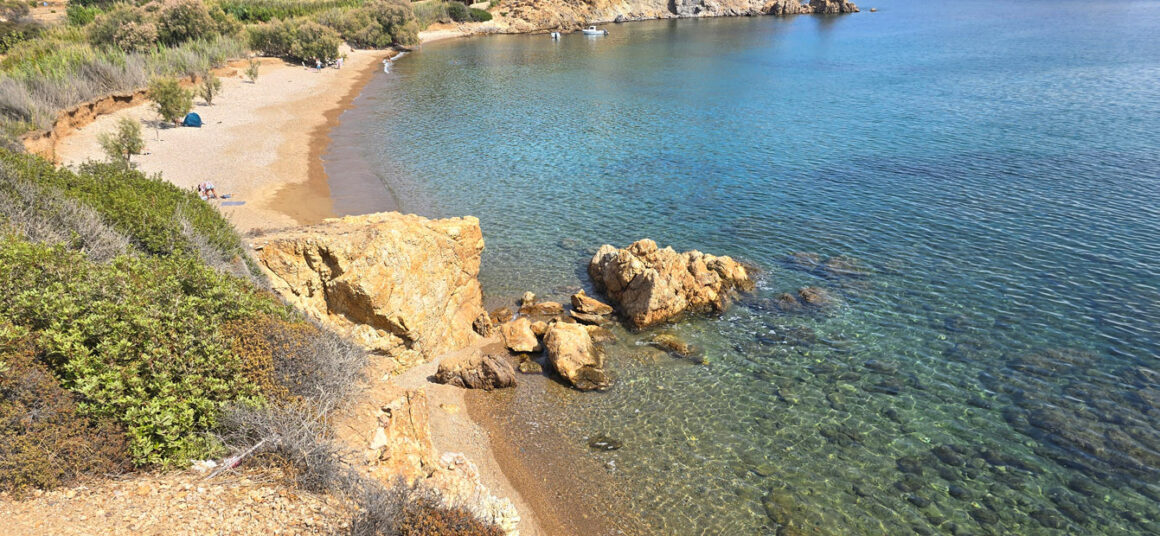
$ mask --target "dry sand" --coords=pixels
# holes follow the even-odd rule
[[[222,211],[242,232],[318,222],[331,215],[331,203],[320,157],[328,144],[327,133],[343,109],[376,73],[381,73],[380,61],[390,53],[385,51],[349,51],[344,68],[318,70],[264,58],[258,80],[252,84],[240,75],[222,79],[222,91],[211,106],[196,98],[194,110],[204,119],[202,128],[168,127],[156,128],[159,122],[156,114],[148,104],[126,109],[102,117],[58,142],[57,154],[64,166],[105,158],[97,140],[101,133],[112,131],[120,117],[129,117],[144,123],[145,154],[132,157],[140,170],[149,173],[161,172],[164,179],[189,190],[205,180],[214,183],[218,194],[232,194],[228,201],[245,203],[239,206],[221,206]]]

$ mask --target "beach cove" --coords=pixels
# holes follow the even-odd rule
[[[584,271],[596,247],[650,237],[664,245],[732,255],[761,268],[758,290],[720,317],[695,317],[663,329],[692,344],[709,365],[654,349],[648,333],[613,328],[619,340],[606,349],[614,386],[606,393],[579,393],[547,376],[525,375],[516,390],[482,393],[426,384],[433,365],[406,375],[408,385],[426,385],[437,447],[469,453],[490,489],[517,502],[524,534],[566,534],[570,526],[595,534],[774,533],[787,527],[806,533],[1146,533],[1156,528],[1156,281],[1154,124],[1131,116],[1121,104],[1153,101],[1156,58],[1127,55],[1124,50],[1156,50],[1145,32],[1156,11],[1134,1],[1094,14],[1123,35],[1087,34],[1091,20],[1058,34],[1044,28],[1087,11],[1074,3],[1006,18],[1006,42],[963,44],[986,27],[997,5],[972,2],[944,18],[901,1],[870,17],[657,22],[614,26],[607,42],[569,36],[556,47],[543,36],[496,36],[430,45],[398,62],[391,77],[379,77],[381,53],[354,53],[342,71],[273,66],[254,85],[229,79],[219,105],[198,108],[210,128],[167,130],[138,163],[189,189],[213,170],[218,188],[247,204],[223,209],[241,229],[252,232],[317,222],[327,216],[396,209],[432,217],[479,216],[487,245],[480,275],[486,308],[513,307],[524,290],[563,302],[580,288],[599,296]],[[149,118],[143,106],[109,116],[63,142],[58,154],[73,164],[95,155],[95,133],[121,115]],[[814,286],[827,288],[838,304],[828,310],[787,311],[779,297]],[[1080,58],[1038,57],[1049,49],[1091,50]],[[589,446],[597,435],[614,437],[621,448],[604,451]],[[824,269],[835,258],[856,260],[852,271]],[[932,46],[936,34],[957,45]],[[1091,176],[1115,187],[1095,188]]]

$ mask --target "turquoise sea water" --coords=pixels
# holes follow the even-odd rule
[[[506,393],[510,424],[530,446],[547,437],[567,443],[581,485],[617,488],[611,532],[687,534],[839,534],[1160,534],[1160,3],[1149,1],[887,1],[851,16],[666,21],[611,25],[609,37],[496,36],[426,45],[370,84],[343,119],[327,162],[340,211],[361,212],[394,206],[429,216],[476,215],[482,222],[487,245],[481,277],[489,305],[508,304],[525,290],[562,300],[576,288],[591,288],[584,269],[595,247],[649,237],[664,245],[735,256],[761,268],[759,291],[718,318],[692,318],[668,328],[699,348],[709,365],[645,351],[650,333],[626,333],[607,351],[615,385],[606,393],[575,393],[546,378],[527,377],[516,393]],[[805,286],[829,288],[841,304],[826,311],[781,312],[773,297]],[[840,276],[789,261],[795,251],[856,258],[869,273]],[[619,451],[590,450],[587,441],[598,433],[622,441]]]

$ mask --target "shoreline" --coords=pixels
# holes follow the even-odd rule
[[[397,53],[393,50],[349,51],[345,69],[317,71],[271,58],[262,58],[262,71],[255,85],[243,80],[240,75],[222,77],[223,91],[211,107],[197,99],[193,110],[203,116],[204,128],[156,128],[155,114],[144,100],[93,118],[92,122],[72,130],[58,140],[57,153],[62,165],[75,166],[89,160],[104,160],[97,136],[113,129],[117,120],[127,117],[143,122],[147,153],[133,158],[139,170],[149,174],[161,173],[162,179],[189,190],[206,179],[214,182],[220,194],[231,193],[229,201],[242,200],[245,204],[237,206],[211,201],[244,235],[260,235],[263,231],[314,224],[334,215],[330,181],[321,158],[331,149],[333,128],[381,67],[381,60]],[[521,515],[520,533],[526,536],[566,534],[555,527],[546,531],[539,523],[539,509],[529,506],[547,504],[542,500],[526,500],[502,468],[491,431],[471,417],[463,390],[425,381],[437,365],[437,360],[386,381],[384,387],[421,386],[429,392],[431,435],[440,452],[464,452],[478,467],[486,485],[495,495],[511,499]],[[426,43],[470,35],[460,31],[439,30],[423,39]]]

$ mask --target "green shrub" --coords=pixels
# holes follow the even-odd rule
[[[78,412],[93,419],[115,419],[125,427],[132,461],[139,465],[179,465],[192,458],[216,455],[217,445],[207,434],[215,425],[222,408],[228,404],[260,404],[263,398],[259,389],[245,374],[246,366],[220,332],[220,326],[261,314],[275,314],[286,309],[269,295],[256,293],[241,280],[219,273],[190,258],[121,257],[106,265],[89,262],[81,254],[58,247],[36,245],[9,238],[0,241],[0,318],[34,333],[44,356],[43,360],[65,388],[79,395]]]
[[[128,468],[125,436],[122,430],[109,419],[90,419],[78,414],[75,396],[63,389],[47,367],[37,360],[37,352],[27,332],[0,321],[0,490],[21,494],[29,488],[47,489],[66,483],[83,474],[103,474],[120,472]]]
[[[38,157],[0,151],[0,170],[13,177],[19,177],[35,186],[56,188],[65,196],[83,203],[97,212],[113,228],[129,237],[136,249],[151,255],[201,257],[204,262],[217,265],[232,262],[239,259],[248,260],[243,251],[239,235],[214,207],[201,201],[194,191],[181,189],[155,176],[149,177],[138,171],[108,164],[92,163],[81,166],[78,172],[56,168],[49,162]]]
[[[446,11],[449,18],[454,21],[459,22],[470,21],[470,13],[467,7],[461,3],[453,1],[446,3]]]
[[[470,15],[472,20],[478,22],[484,22],[492,20],[492,15],[488,12],[484,10],[475,8],[469,8]]]
[[[363,4],[363,0],[222,0],[220,4],[223,10],[240,21],[251,23],[256,22],[268,22],[278,19],[284,20],[306,16],[338,8],[342,9],[357,7]]]
[[[255,83],[259,76],[260,72],[260,62],[255,59],[251,59],[245,71],[245,74],[249,79],[251,83]]]
[[[332,29],[311,21],[300,23],[295,29],[294,38],[289,49],[289,56],[302,60],[318,59],[325,63],[338,58],[338,48],[341,42],[340,36]]]
[[[43,30],[42,26],[34,21],[29,22],[8,20],[0,22],[0,54],[5,53],[13,47],[23,42],[36,38],[41,34]]]
[[[208,38],[217,34],[217,25],[205,4],[198,0],[176,0],[167,4],[160,10],[157,22],[159,39],[164,43],[170,45],[175,45],[191,40]]]
[[[70,25],[79,26],[85,26],[93,22],[97,16],[104,12],[99,6],[85,6],[73,2],[69,2],[66,11],[67,20]]]
[[[402,0],[371,0],[358,9],[334,9],[320,14],[317,18],[318,22],[335,30],[347,41],[355,46],[363,48],[385,48],[395,44],[408,45],[417,43],[419,29],[410,6]]]
[[[139,122],[127,117],[123,117],[118,121],[115,132],[110,133],[103,133],[98,137],[101,147],[112,162],[130,168],[131,156],[140,153],[144,148],[144,141],[142,137],[142,130]]]
[[[207,71],[201,78],[200,84],[198,86],[198,95],[205,100],[207,104],[212,105],[213,98],[220,93],[222,83],[220,79],[210,71]]]
[[[91,42],[98,45],[109,46],[114,46],[126,52],[136,52],[148,50],[156,46],[158,39],[158,28],[154,21],[141,9],[128,6],[121,6],[106,13],[99,15],[88,29],[88,35]]]
[[[341,39],[338,33],[333,29],[312,21],[275,21],[271,23],[253,26],[248,29],[251,48],[267,55],[286,57],[293,59],[311,61],[317,59],[326,62],[338,58],[338,49]]]
[[[176,124],[192,109],[193,92],[183,88],[175,78],[157,78],[149,83],[148,96],[154,103],[154,108],[164,120]]]

